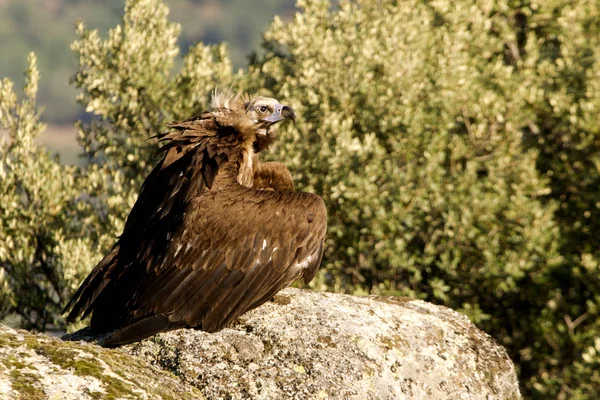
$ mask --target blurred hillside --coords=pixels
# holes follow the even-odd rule
[[[78,119],[85,118],[84,109],[75,102],[77,91],[68,81],[76,69],[77,61],[69,46],[75,38],[75,22],[79,19],[84,20],[89,28],[98,29],[104,38],[109,29],[118,24],[123,13],[124,0],[108,0],[101,2],[86,0],[0,0],[0,78],[9,77],[18,87],[23,84],[23,71],[26,64],[26,56],[31,50],[36,53],[42,73],[38,101],[44,110],[42,120],[50,123],[71,125]],[[262,33],[277,14],[286,20],[295,12],[294,0],[260,0],[251,2],[240,0],[166,0],[171,12],[171,20],[181,23],[180,47],[184,53],[191,44],[201,41],[208,43],[228,42],[234,67],[244,67],[247,63],[247,54],[259,48]]]

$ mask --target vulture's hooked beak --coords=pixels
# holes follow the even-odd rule
[[[262,119],[270,123],[270,124],[274,124],[283,120],[288,119],[292,120],[295,124],[296,120],[296,116],[294,111],[291,107],[280,104],[276,104],[274,108],[274,112],[270,115]]]

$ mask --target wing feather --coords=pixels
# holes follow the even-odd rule
[[[218,290],[214,290],[210,293],[205,293],[198,291],[195,296],[191,299],[189,309],[181,309],[180,311],[179,317],[174,316],[172,320],[185,320],[188,326],[200,326],[205,316],[211,313],[210,305],[220,304],[239,284],[247,275],[238,270],[231,270],[226,279],[222,281]]]
[[[260,294],[262,289],[267,285],[269,281],[274,279],[273,274],[268,274],[268,268],[272,267],[272,262],[268,262],[266,265],[256,266],[252,269],[247,282],[244,286],[235,290],[240,296],[229,296],[228,301],[215,305],[212,313],[208,314],[206,318],[202,323],[202,328],[210,332],[216,331],[226,326],[225,321],[231,321],[236,318],[244,312],[250,309],[249,304]]]
[[[145,286],[151,288],[163,287],[158,290],[139,296],[135,308],[139,310],[151,310],[155,314],[165,314],[173,324],[184,321],[187,325],[209,331],[218,330],[228,325],[243,313],[267,301],[278,291],[300,278],[311,280],[320,262],[326,227],[326,213],[322,200],[317,196],[301,193],[283,194],[279,192],[256,191],[241,187],[237,202],[231,203],[217,195],[201,197],[191,205],[189,215],[184,222],[183,230],[187,233],[173,239],[170,246],[186,247],[187,251],[179,251],[177,256],[171,259],[171,269],[194,272],[187,273],[163,273],[149,274]],[[308,217],[312,213],[311,223]]]
[[[197,269],[190,274],[172,293],[168,293],[168,297],[163,302],[162,300],[153,307],[156,313],[169,313],[181,308],[179,304],[187,304],[189,299],[198,291],[210,294],[225,277],[228,272],[226,265],[222,263],[215,268],[207,269]]]

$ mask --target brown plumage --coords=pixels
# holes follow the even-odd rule
[[[262,304],[283,288],[302,277],[306,283],[313,278],[321,262],[326,226],[326,211],[321,197],[307,193],[294,193],[291,174],[281,163],[259,163],[257,154],[274,140],[272,125],[284,119],[295,119],[294,111],[270,98],[258,97],[245,101],[216,94],[211,110],[184,121],[171,124],[169,133],[157,135],[165,145],[161,148],[162,158],[144,182],[139,197],[126,222],[124,230],[114,247],[86,278],[65,308],[68,322],[91,314],[90,329],[99,333],[117,330],[105,339],[104,345],[115,346],[143,339],[156,333],[184,327],[192,327],[211,332],[225,328],[243,313]]]
[[[257,156],[255,163],[256,167],[253,176],[253,188],[280,191],[293,191],[293,179],[290,172],[284,164],[277,162],[272,162],[260,163]]]

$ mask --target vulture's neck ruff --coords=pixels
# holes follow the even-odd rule
[[[227,165],[228,175],[234,172],[238,183],[248,187],[252,186],[254,155],[268,147],[275,138],[274,125],[285,120],[296,120],[295,112],[288,106],[281,104],[276,99],[259,96],[251,97],[219,93],[215,93],[211,105],[211,109],[185,121],[170,124],[171,132],[158,136],[164,144],[160,151],[167,154],[159,167],[158,174],[168,174],[167,169],[181,171],[184,182],[177,185],[178,190],[196,193],[206,187],[211,188],[217,173]],[[202,184],[197,184],[196,177],[201,177]],[[225,177],[221,174],[221,182]]]
[[[237,156],[228,157],[229,161],[237,159],[238,169],[237,181],[244,186],[252,186],[253,164],[254,154],[266,149],[273,141],[275,137],[273,126],[278,123],[287,120],[296,121],[296,115],[291,107],[281,104],[275,99],[261,96],[251,97],[219,93],[215,93],[211,105],[213,115],[218,122],[223,114],[231,114],[233,118],[232,125],[234,129],[234,134],[238,135],[239,143],[237,147],[238,152]]]

